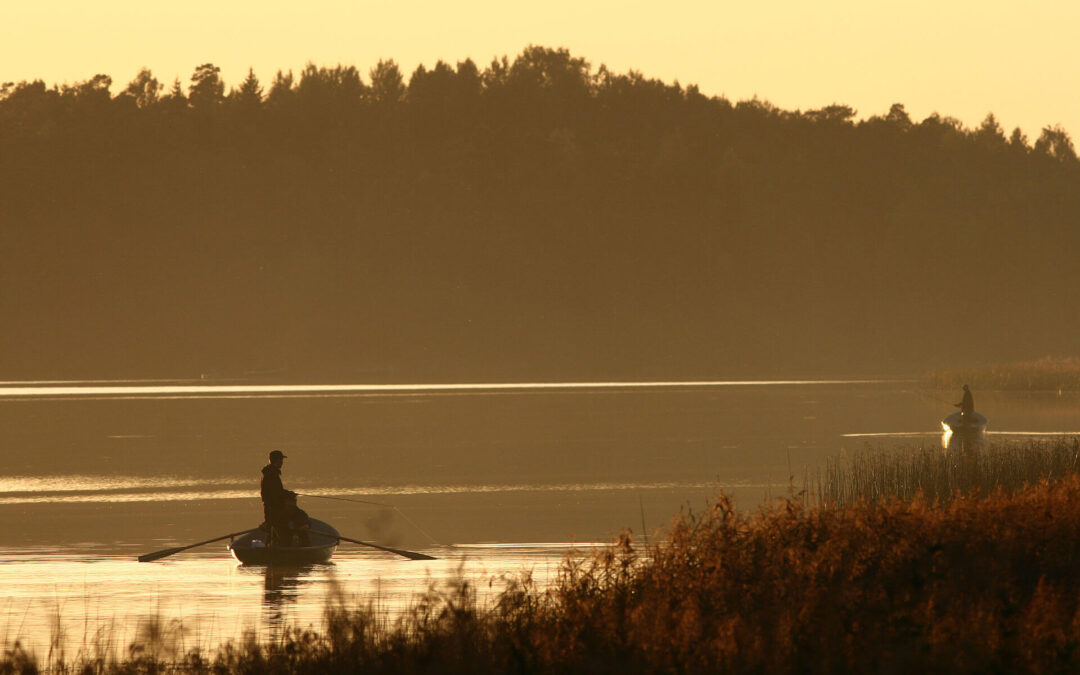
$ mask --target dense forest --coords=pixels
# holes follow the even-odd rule
[[[1066,130],[1047,126],[1036,139],[1005,131],[991,114],[975,130],[940,114],[915,122],[900,103],[862,120],[848,105],[789,112],[758,99],[735,102],[632,72],[618,74],[557,48],[529,47],[514,59],[422,66],[406,78],[393,61],[381,61],[365,75],[354,66],[309,67],[262,83],[252,74],[230,89],[213,63],[197,66],[188,84],[163,85],[146,69],[116,94],[110,77],[51,87],[40,81],[3,84],[0,95],[0,379],[195,377],[201,376],[394,381],[865,376],[907,374],[917,369],[1064,354],[1075,345],[1080,287],[1080,164]]]

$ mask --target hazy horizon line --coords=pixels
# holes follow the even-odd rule
[[[915,379],[754,379],[750,380],[691,380],[530,382],[452,383],[346,384],[177,384],[181,382],[205,382],[201,380],[158,380],[159,384],[146,384],[155,380],[114,380],[0,381],[0,398],[143,397],[206,397],[243,395],[256,396],[376,395],[380,394],[530,391],[705,388],[749,386],[797,386],[909,383]]]

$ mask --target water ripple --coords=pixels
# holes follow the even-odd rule
[[[0,478],[0,504],[119,502],[167,502],[171,501],[254,499],[259,495],[247,480],[225,478],[212,480],[170,477],[154,478],[118,476],[59,476],[19,477]],[[316,497],[368,497],[418,495],[459,495],[490,493],[530,493],[624,491],[725,488],[765,488],[768,484],[748,481],[730,481],[722,484],[714,481],[678,481],[636,482],[631,481],[534,484],[489,484],[411,485],[345,488],[308,488],[301,494]]]

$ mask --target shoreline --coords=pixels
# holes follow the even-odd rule
[[[1080,668],[1080,654],[1068,646],[1080,639],[1080,597],[1070,590],[1080,586],[1080,544],[1073,535],[1080,527],[1080,447],[1065,440],[1057,443],[1027,442],[948,454],[927,452],[898,457],[896,467],[927,481],[990,478],[997,488],[954,482],[945,497],[885,491],[872,501],[858,498],[821,507],[801,493],[765,502],[753,514],[739,510],[720,492],[703,512],[678,514],[662,540],[643,547],[629,530],[592,555],[566,558],[550,584],[542,587],[529,575],[503,579],[504,589],[483,598],[474,580],[459,577],[414,596],[405,614],[392,622],[377,612],[371,599],[352,604],[330,598],[322,628],[289,626],[270,642],[247,637],[209,653],[168,644],[169,626],[149,624],[144,637],[113,661],[90,650],[69,661],[50,653],[43,664],[13,646],[0,664],[10,672],[32,672],[41,668],[98,672],[496,672],[734,672],[806,669],[813,672],[862,671],[890,664],[900,669],[1037,671]],[[1054,461],[1008,485],[1000,484],[1001,466],[1026,470],[1032,453],[1050,454],[1072,468],[1064,472]],[[840,469],[836,479],[856,491],[867,488],[851,466]]]

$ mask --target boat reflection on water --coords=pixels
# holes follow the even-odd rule
[[[946,428],[941,437],[942,448],[947,451],[968,452],[980,449],[985,445],[985,432],[981,429],[959,429],[955,431],[951,429]]]
[[[285,636],[286,630],[290,624],[290,608],[296,604],[303,587],[311,581],[313,577],[332,571],[333,563],[320,563],[303,565],[274,565],[260,566],[237,565],[237,569],[245,574],[262,574],[264,578],[262,604],[264,623],[271,641],[280,642]]]
[[[942,446],[946,451],[970,451],[980,449],[985,441],[985,432],[988,422],[986,417],[976,412],[971,412],[967,414],[956,412],[944,418],[941,424],[943,429]]]

